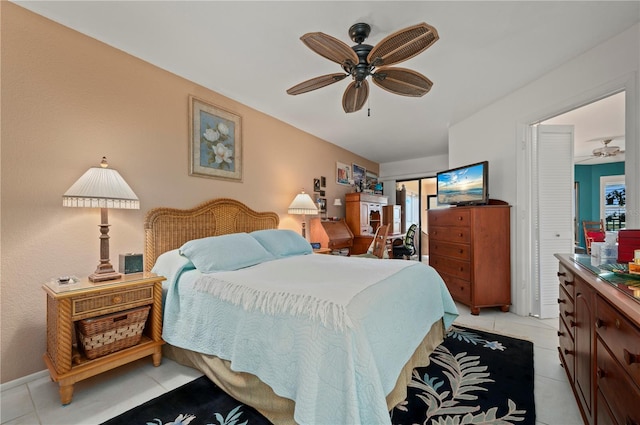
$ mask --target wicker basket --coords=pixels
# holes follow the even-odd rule
[[[88,359],[93,359],[137,344],[140,340],[144,329],[150,306],[145,306],[111,314],[83,320],[76,322],[76,327],[78,339],[78,345],[80,349]]]

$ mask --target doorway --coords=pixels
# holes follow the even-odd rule
[[[529,306],[528,313],[519,308],[519,314],[526,313],[544,318],[558,316],[557,305],[553,305],[556,298],[554,292],[558,287],[556,278],[557,262],[552,254],[541,255],[540,249],[544,236],[541,224],[551,218],[538,203],[548,201],[544,197],[536,199],[547,185],[562,186],[572,204],[567,207],[567,211],[576,210],[570,215],[566,214],[566,225],[570,230],[572,243],[568,245],[568,249],[554,252],[581,252],[584,248],[580,230],[582,221],[594,217],[599,220],[601,216],[599,176],[607,173],[624,175],[624,136],[627,125],[625,91],[618,90],[563,113],[538,121],[535,125],[572,126],[574,130],[573,160],[570,153],[563,154],[563,160],[569,162],[572,168],[570,175],[575,177],[552,182],[545,179],[544,165],[536,162],[541,152],[531,131],[525,133],[528,149],[523,157],[525,170],[522,179],[528,187],[521,187],[523,196],[517,202],[528,210],[522,214],[523,224],[519,229],[519,238],[524,244],[519,247],[529,260],[517,272],[523,283],[529,281],[525,290],[526,300],[521,306]],[[616,140],[617,152],[613,155],[596,155],[608,144],[602,143],[604,139]],[[554,143],[546,145],[545,151],[554,148]],[[552,236],[563,235],[567,232],[554,232]]]
[[[434,200],[436,195],[436,177],[424,177],[422,178],[396,181],[396,204],[402,205],[402,232],[405,233],[411,224],[416,224],[418,228],[416,234],[415,243],[419,261],[428,263],[429,245],[427,229],[428,227],[428,216],[427,212],[430,206],[434,204]]]

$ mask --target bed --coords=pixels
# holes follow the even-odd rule
[[[258,212],[233,199],[222,198],[209,201],[191,209],[158,208],[148,211],[145,220],[145,269],[165,276],[163,338],[167,343],[163,351],[167,357],[201,371],[231,396],[255,408],[275,424],[390,424],[388,411],[404,399],[413,368],[428,365],[431,352],[443,341],[445,331],[457,315],[457,310],[442,280],[432,268],[420,262],[358,258],[313,254],[309,244],[294,231],[278,230],[279,216],[272,212]]]

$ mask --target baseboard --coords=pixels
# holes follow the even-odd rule
[[[16,379],[5,383],[0,384],[0,391],[3,391],[27,384],[38,379],[50,376],[47,369],[22,377]]]

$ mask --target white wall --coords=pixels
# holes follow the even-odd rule
[[[638,81],[638,72],[640,68],[640,23],[595,47],[535,81],[492,104],[470,117],[451,126],[449,132],[449,166],[453,167],[488,159],[490,166],[490,198],[502,199],[513,205],[511,230],[512,250],[512,310],[519,314],[528,314],[523,295],[530,285],[524,272],[528,266],[527,256],[523,254],[522,239],[528,235],[528,229],[519,224],[521,216],[526,214],[526,200],[529,187],[521,172],[526,161],[523,146],[523,125],[566,111],[594,99],[624,88],[627,94],[626,131],[627,190],[629,214],[627,214],[629,226],[640,227],[640,149],[638,141],[640,85]],[[432,157],[419,160],[404,161],[412,173],[426,175],[434,169]],[[397,163],[380,165],[381,180],[385,180],[388,175],[402,169],[404,164]],[[424,164],[421,170],[416,164]]]

